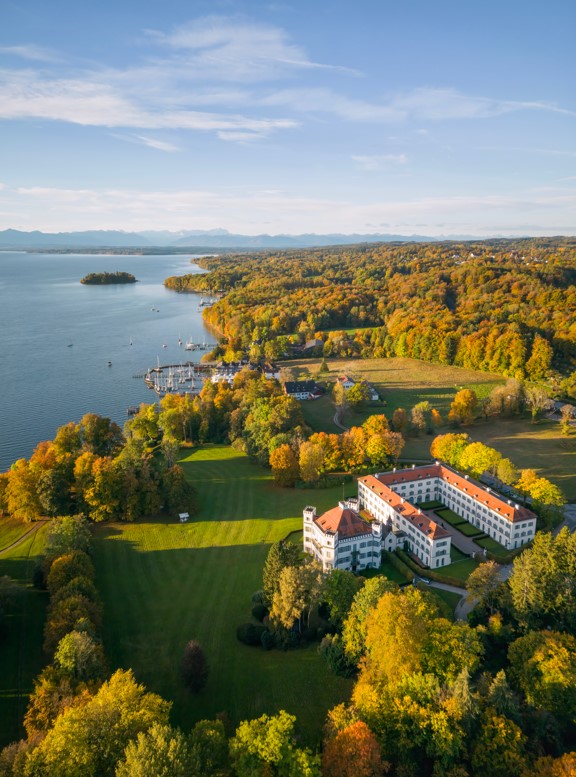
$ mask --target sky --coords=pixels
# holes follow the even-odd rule
[[[0,228],[54,232],[99,229],[184,231],[222,229],[241,234],[364,233],[441,236],[576,235],[576,4],[571,0],[486,0],[482,3],[447,0],[270,0],[73,0],[2,0],[0,7]]]

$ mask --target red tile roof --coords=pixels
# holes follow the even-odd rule
[[[403,516],[418,531],[434,540],[444,538],[451,536],[449,532],[444,529],[404,498],[397,494],[390,488],[381,482],[381,476],[377,477],[371,475],[359,478],[358,480],[363,483],[394,509],[399,514]]]
[[[347,539],[357,536],[371,534],[372,532],[371,525],[361,518],[357,513],[350,509],[337,506],[317,517],[314,521],[324,533],[334,533],[338,532],[339,539]]]
[[[387,486],[397,485],[433,477],[439,477],[445,482],[456,487],[466,496],[496,512],[513,523],[536,518],[535,514],[527,508],[510,504],[505,500],[475,481],[462,475],[443,464],[435,464],[379,474],[375,480]]]

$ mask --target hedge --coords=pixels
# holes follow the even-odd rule
[[[413,581],[414,575],[412,568],[394,553],[382,549],[382,558],[389,561],[391,565],[407,578],[408,581]]]
[[[457,587],[462,589],[462,580],[452,577],[451,576],[432,569],[422,567],[412,560],[406,552],[399,549],[396,552],[399,559],[413,571],[417,575],[422,577],[424,576],[438,582]]]

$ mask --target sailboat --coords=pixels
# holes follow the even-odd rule
[[[186,342],[185,346],[185,350],[189,351],[194,349],[195,348],[192,337],[190,337],[190,339]]]

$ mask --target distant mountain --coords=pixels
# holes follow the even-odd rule
[[[47,233],[39,231],[25,232],[12,229],[0,231],[0,249],[32,250],[39,249],[44,250],[132,248],[155,248],[162,247],[182,250],[196,247],[220,249],[250,249],[297,248],[384,242],[430,242],[442,239],[417,235],[367,234],[331,234],[273,235],[263,234],[251,236],[230,233],[226,229],[166,231],[158,230],[138,232],[111,231],[102,230],[75,232]]]
[[[46,249],[50,248],[59,249],[82,248],[127,247],[141,247],[153,245],[146,238],[139,234],[119,231],[90,231],[80,232],[46,233],[38,231],[26,232],[10,229],[0,231],[0,249]]]

